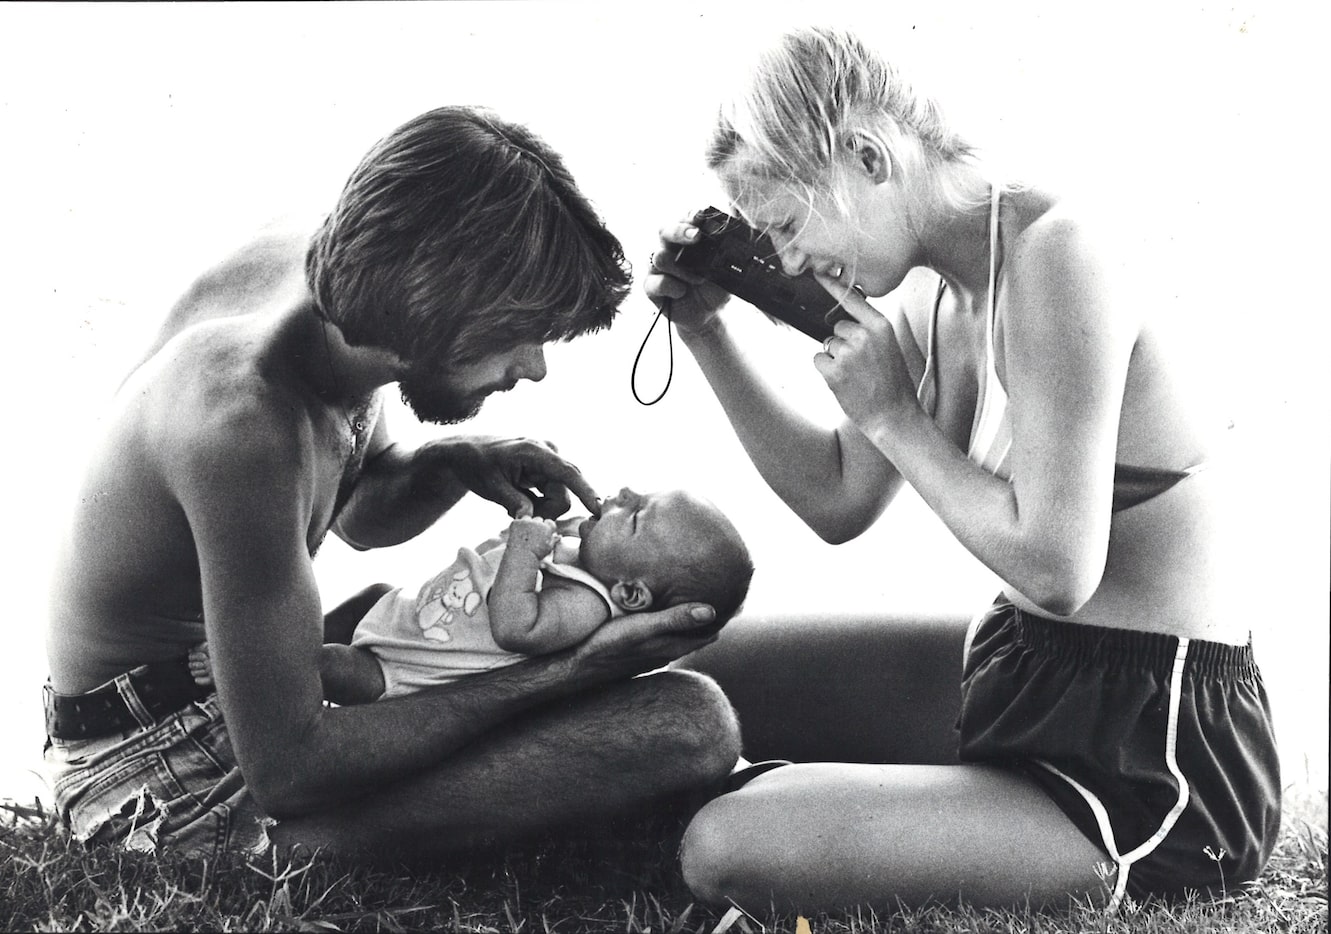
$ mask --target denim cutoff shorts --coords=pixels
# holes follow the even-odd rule
[[[270,849],[266,827],[273,822],[262,813],[247,790],[232,749],[215,692],[154,723],[104,737],[77,740],[48,738],[44,758],[53,779],[56,812],[73,837],[83,842],[117,844],[128,849],[154,852],[167,849],[189,855],[215,857],[227,850],[260,853]],[[122,692],[133,688],[117,678]]]

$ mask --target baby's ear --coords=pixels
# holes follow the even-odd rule
[[[626,612],[638,612],[651,608],[653,597],[650,590],[641,579],[630,581],[617,581],[610,589],[610,597],[616,605]]]

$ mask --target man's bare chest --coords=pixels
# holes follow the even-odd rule
[[[332,429],[321,453],[322,464],[319,472],[324,479],[319,497],[320,503],[309,531],[308,543],[311,555],[315,554],[326,535],[354,493],[366,463],[371,439],[382,412],[381,398],[376,392],[359,404],[336,411]]]

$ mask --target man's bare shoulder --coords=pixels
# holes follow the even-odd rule
[[[171,340],[193,326],[219,319],[259,313],[276,305],[298,301],[306,292],[304,269],[305,255],[309,240],[308,232],[283,229],[266,232],[250,241],[199,275],[171,308],[151,344],[137,362],[135,368],[154,356]]]
[[[200,323],[172,339],[129,379],[120,392],[139,410],[136,420],[148,446],[159,453],[163,466],[181,468],[188,475],[205,465],[252,463],[257,467],[283,465],[291,467],[311,441],[310,409],[298,387],[274,372],[267,357],[255,349],[266,339],[265,323],[248,319],[226,319]]]
[[[305,256],[310,237],[309,232],[285,229],[268,231],[248,242],[199,276],[177,303],[176,308],[198,306],[219,303],[225,306],[245,306],[254,298],[262,299],[274,290],[282,287],[296,274],[303,282]]]

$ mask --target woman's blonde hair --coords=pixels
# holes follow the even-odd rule
[[[760,56],[749,80],[721,109],[706,155],[708,167],[717,172],[739,157],[745,172],[798,185],[811,206],[816,192],[828,192],[828,172],[837,168],[840,156],[858,151],[867,137],[882,148],[904,180],[922,172],[928,193],[964,211],[981,206],[989,194],[961,184],[967,173],[956,171],[963,166],[981,167],[974,147],[950,127],[935,101],[918,93],[893,65],[868,49],[856,36],[839,29],[817,27],[791,31]],[[852,213],[833,175],[833,199],[846,215]]]

